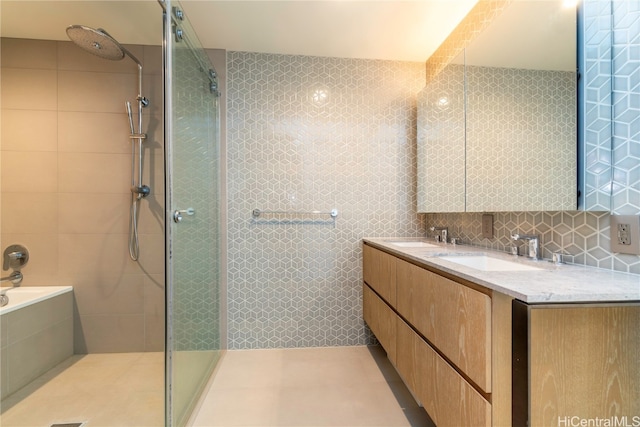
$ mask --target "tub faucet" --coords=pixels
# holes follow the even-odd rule
[[[514,234],[510,237],[515,241],[526,240],[528,245],[528,258],[534,259],[536,260],[540,258],[539,255],[540,250],[539,239],[539,235],[526,235]]]
[[[432,226],[431,228],[430,226],[430,230],[434,232],[439,232],[439,234],[436,234],[435,237],[436,241],[441,242],[447,243],[448,239],[448,227],[436,227]]]
[[[19,271],[15,271],[10,274],[10,275],[6,277],[0,278],[0,282],[5,282],[10,280],[13,285],[17,285],[22,281],[23,277],[22,273]]]

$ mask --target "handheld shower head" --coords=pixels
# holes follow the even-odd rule
[[[95,29],[81,25],[70,25],[66,30],[68,37],[77,45],[88,52],[104,59],[113,60],[122,60],[125,55],[125,51],[121,45],[103,29]]]

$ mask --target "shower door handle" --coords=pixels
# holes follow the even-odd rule
[[[188,209],[180,210],[175,210],[173,213],[173,218],[174,222],[178,223],[182,221],[183,219],[183,214],[185,214],[189,216],[191,216],[195,215],[195,209],[193,208],[186,208]]]

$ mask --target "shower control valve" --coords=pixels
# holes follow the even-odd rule
[[[144,107],[145,108],[149,106],[149,101],[146,97],[142,96],[138,96],[137,99],[140,103],[141,101],[142,107]]]
[[[131,187],[131,191],[133,194],[137,194],[139,199],[142,198],[147,197],[150,193],[151,192],[150,187],[146,185],[141,185],[143,186],[133,186]]]

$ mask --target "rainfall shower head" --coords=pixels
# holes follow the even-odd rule
[[[98,56],[104,59],[113,60],[122,60],[127,52],[120,44],[103,29],[95,29],[81,25],[70,25],[66,30],[68,37],[77,45],[88,52]]]

